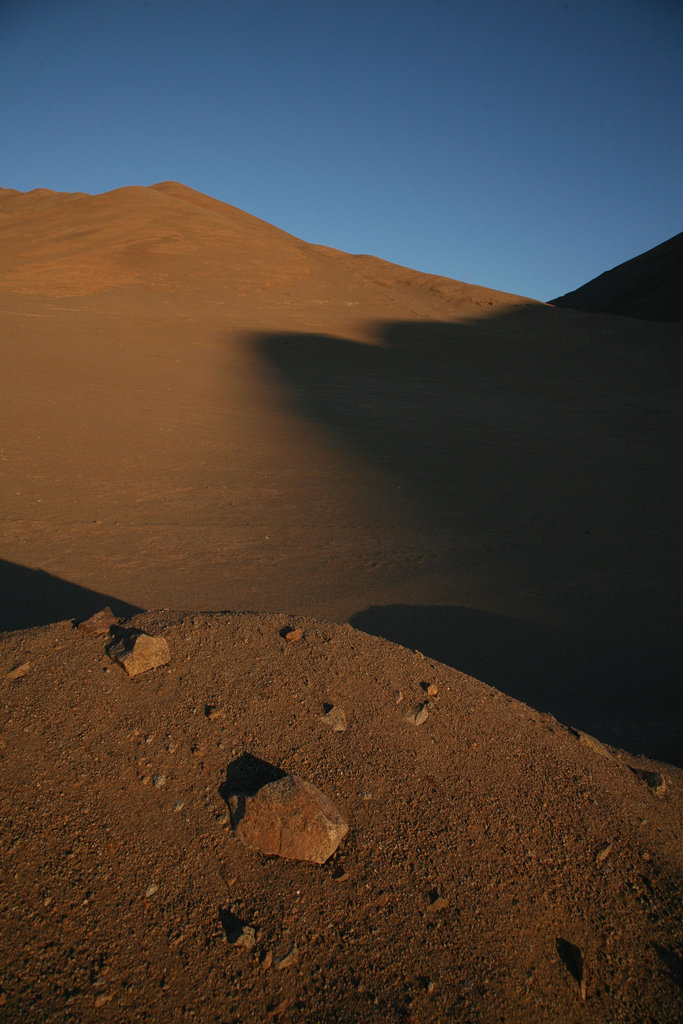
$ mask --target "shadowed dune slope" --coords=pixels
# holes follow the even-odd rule
[[[683,320],[683,232],[665,242],[630,260],[598,276],[579,288],[553,300],[552,304],[557,307],[634,317],[645,320],[671,322]]]

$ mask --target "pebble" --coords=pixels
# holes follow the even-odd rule
[[[277,961],[277,966],[278,970],[284,970],[296,964],[299,958],[299,954],[296,942],[294,942],[289,951]]]
[[[113,613],[110,607],[107,606],[87,619],[78,623],[77,629],[89,635],[96,636],[108,633],[111,627],[118,623],[118,619]]]
[[[588,747],[596,753],[603,757],[611,759],[612,755],[601,742],[591,735],[577,729],[571,728],[571,732],[576,736],[581,744]]]
[[[214,721],[224,717],[225,713],[224,709],[209,705],[205,710],[205,715],[209,721]]]
[[[596,855],[596,862],[600,863],[604,861],[609,856],[612,851],[613,847],[613,843],[610,842],[606,845],[600,849]]]
[[[406,721],[416,726],[420,726],[426,721],[429,716],[429,706],[425,703],[419,703],[413,707],[409,713],[405,717]]]
[[[154,787],[158,788],[162,788],[166,783],[166,776],[161,773],[154,775],[153,780],[152,779]]]
[[[288,643],[299,642],[303,637],[303,629],[300,627],[295,627],[297,628],[290,629],[284,634],[284,638]]]
[[[435,697],[438,693],[438,689],[437,685],[432,683],[427,688],[427,694],[431,697]]]
[[[632,769],[635,775],[647,784],[650,789],[657,795],[662,796],[666,791],[667,786],[666,781],[661,773],[640,769]]]
[[[145,898],[149,898],[154,895],[158,892],[158,884],[150,884],[147,888],[145,892]]]
[[[232,945],[239,948],[252,949],[256,943],[256,933],[254,927],[245,924],[232,942]]]
[[[9,680],[16,680],[26,675],[30,668],[30,662],[26,662],[19,665],[19,666],[7,673],[5,678]]]
[[[327,712],[320,717],[321,721],[335,732],[344,732],[347,728],[347,720],[344,710],[338,706],[332,706]]]
[[[395,702],[397,705],[401,703],[403,699],[403,693],[400,689],[396,689],[394,693]]]
[[[177,801],[176,801],[173,807],[173,812],[178,812],[182,810],[184,806],[184,802],[183,800],[179,800]]]
[[[118,639],[109,647],[108,652],[110,658],[122,666],[131,677],[164,665],[170,661],[170,652],[166,640],[160,636],[153,636],[134,630],[120,630]]]

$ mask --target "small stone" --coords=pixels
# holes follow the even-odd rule
[[[150,898],[158,892],[158,884],[150,884],[147,888],[145,892],[145,897]]]
[[[603,757],[611,759],[612,755],[601,742],[591,735],[577,729],[572,728],[571,731],[578,739],[580,743],[593,751]]]
[[[326,713],[321,716],[320,720],[335,732],[344,732],[347,728],[347,720],[344,710],[338,706],[332,706]]]
[[[303,630],[300,626],[292,629],[288,629],[284,634],[284,638],[288,643],[292,643],[300,641],[303,637]]]
[[[277,1002],[268,1006],[267,1012],[270,1019],[276,1019],[280,1016],[296,1002],[297,998],[296,993],[290,993]]]
[[[269,969],[272,965],[273,961],[273,955],[271,950],[268,950],[264,955],[261,961],[261,967],[264,971]]]
[[[428,696],[433,697],[437,696],[438,692],[438,688],[436,684],[432,683],[427,687],[427,692]]]
[[[661,796],[666,792],[667,786],[666,781],[661,773],[640,769],[632,769],[635,775],[647,784],[650,789],[657,795]]]
[[[409,713],[405,717],[406,721],[416,726],[420,726],[426,721],[429,716],[429,706],[425,703],[419,703],[413,707]]]
[[[604,862],[611,853],[613,848],[613,844],[611,842],[601,848],[596,855],[596,862],[600,863]]]
[[[164,774],[160,773],[153,776],[153,779],[152,779],[154,787],[161,788],[165,786],[167,780]]]
[[[96,997],[94,1005],[96,1007],[100,1007],[110,1002],[113,998],[113,992],[109,991],[111,992],[102,993]]]
[[[218,825],[225,826],[229,823],[229,814],[220,814],[216,815],[216,821]]]
[[[16,680],[26,675],[30,668],[31,662],[26,662],[21,664],[6,674],[6,679],[11,680]]]
[[[111,609],[107,606],[87,619],[78,623],[77,629],[89,635],[95,636],[108,633],[112,627],[118,623],[118,619],[113,613]]]
[[[337,866],[332,873],[331,877],[334,881],[338,882],[342,882],[348,880],[349,875],[342,866]]]
[[[428,908],[430,912],[437,912],[445,909],[448,905],[448,899],[440,895],[434,895],[430,903]]]
[[[262,853],[295,860],[302,860],[322,864],[332,855],[348,830],[348,826],[332,801],[313,785],[295,776],[288,775],[262,786],[255,794],[232,794],[228,801],[234,834],[247,846]]]
[[[299,958],[299,954],[297,946],[295,941],[286,954],[278,960],[276,965],[278,970],[284,970],[296,964]]]
[[[209,721],[215,721],[223,717],[224,717],[225,713],[224,709],[210,705],[207,705],[205,709],[205,715]]]
[[[118,640],[110,647],[108,652],[110,657],[124,668],[130,677],[167,664],[170,660],[170,652],[166,640],[160,636],[153,636],[134,630],[128,630],[122,632]]]
[[[244,925],[241,930],[232,943],[233,946],[246,949],[252,949],[256,943],[256,933],[254,928],[248,925]]]
[[[184,806],[184,801],[182,800],[178,800],[174,803],[173,810],[174,812],[178,812],[182,810]]]
[[[394,698],[397,705],[401,703],[403,699],[403,693],[400,689],[394,690]]]

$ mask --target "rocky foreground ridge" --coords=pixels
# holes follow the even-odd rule
[[[682,771],[616,750],[433,660],[344,626],[274,615],[148,612],[123,623],[105,614],[81,630],[71,621],[0,636],[0,766],[2,907],[0,1016],[9,1021],[608,1021],[678,1021],[681,1014],[680,912]],[[280,846],[259,845],[276,816]]]

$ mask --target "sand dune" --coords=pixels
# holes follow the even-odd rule
[[[0,191],[0,456],[3,461],[2,606],[0,646],[7,712],[3,725],[7,844],[14,904],[5,908],[4,961],[17,949],[17,916],[41,929],[38,942],[21,932],[23,984],[8,967],[0,993],[16,1019],[190,1019],[210,1005],[208,1020],[509,1020],[678,1020],[680,973],[673,904],[679,872],[680,772],[680,717],[681,327],[569,310],[306,243],[218,200],[168,182],[100,195]],[[305,775],[339,796],[350,819],[351,898],[331,877],[238,851],[234,837],[213,819],[227,766],[243,754]],[[187,615],[151,614],[136,621],[169,637],[174,661],[135,685],[105,655],[105,640],[85,640],[70,625],[107,604],[121,617],[156,608],[184,609]],[[443,705],[417,733],[391,702],[396,688],[417,702],[426,678],[472,701]],[[221,919],[260,912],[264,921],[256,953],[228,953]],[[319,703],[344,702],[356,726],[335,749],[312,726]],[[164,795],[142,783],[157,771],[189,794],[181,841]],[[33,833],[31,795],[50,778],[76,831],[51,832],[52,795],[38,798],[39,825]],[[158,904],[131,895],[155,857],[170,881]],[[582,999],[559,939],[586,949],[587,995]],[[313,641],[286,663],[280,632],[289,615]],[[269,950],[277,961],[291,938],[302,951],[295,973],[260,967]],[[101,878],[112,805],[125,848]],[[37,863],[64,865],[60,898],[45,888]],[[225,706],[223,731],[198,734],[206,705]],[[450,911],[433,929],[428,893],[448,888]],[[159,768],[174,729],[183,736],[175,769]],[[654,793],[633,768],[663,774],[667,793]],[[612,745],[605,755],[581,744],[571,726]],[[595,858],[611,841],[617,854],[596,875]],[[182,953],[188,929],[210,952]],[[65,891],[100,908],[71,912]],[[135,920],[133,943],[116,934],[120,920]],[[356,925],[343,933],[340,907],[348,902]],[[228,608],[254,617],[204,615]],[[53,736],[52,700],[59,702],[59,724]],[[399,860],[414,864],[407,885]],[[389,851],[373,862],[377,841]]]

